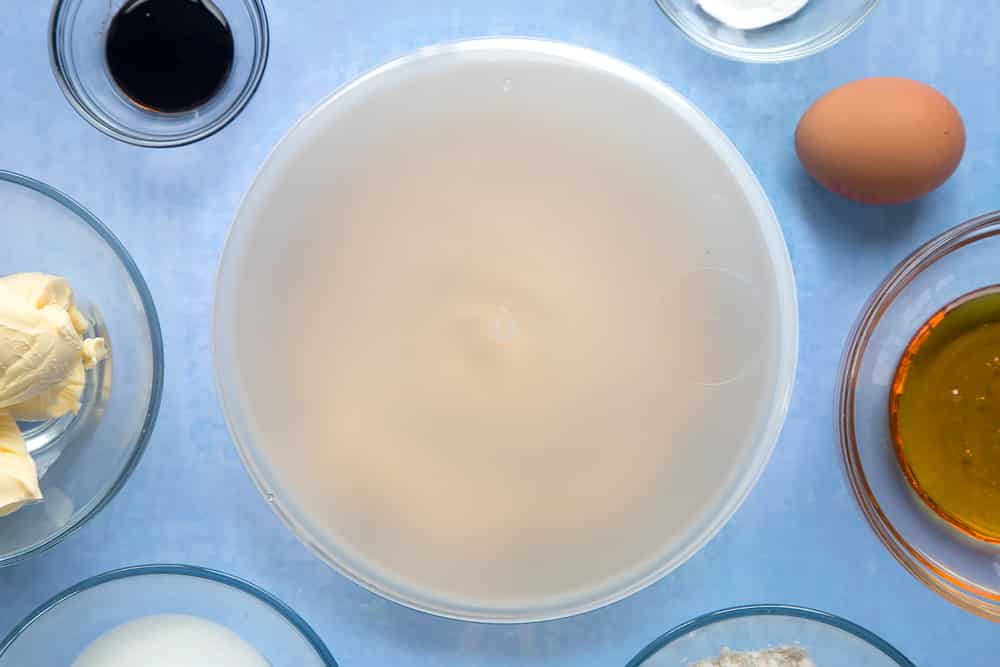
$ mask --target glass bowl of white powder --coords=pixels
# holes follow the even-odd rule
[[[855,30],[876,7],[880,0],[656,0],[663,11],[692,41],[709,51],[731,59],[750,62],[780,63],[810,56],[833,46]]]
[[[662,635],[639,653],[626,667],[843,667],[915,667],[913,663],[884,640],[854,623],[827,613],[798,607],[778,605],[759,605],[735,608],[709,613],[688,622]]]
[[[337,663],[319,637],[298,614],[277,598],[252,584],[223,573],[185,565],[144,565],[108,572],[75,585],[41,606],[11,632],[0,644],[0,667],[23,667],[29,665],[57,665],[69,667],[109,667],[165,665],[247,667],[337,667]]]

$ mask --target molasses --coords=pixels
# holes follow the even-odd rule
[[[234,43],[230,26],[220,10],[211,0],[130,0],[117,13],[109,26],[106,42],[106,58],[109,71],[115,83],[134,103],[149,110],[170,113],[189,111],[209,101],[222,86],[231,69],[234,57]]]

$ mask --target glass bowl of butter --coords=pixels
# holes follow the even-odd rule
[[[913,663],[887,642],[861,626],[828,613],[786,605],[753,605],[708,613],[681,625],[656,639],[628,663],[627,667],[726,667],[734,665],[778,665],[790,667],[812,667],[827,665],[849,665],[853,667],[914,667]]]
[[[11,565],[55,545],[93,517],[123,485],[142,455],[158,412],[163,376],[163,356],[159,325],[153,302],[142,276],[121,243],[92,213],[46,184],[16,173],[0,171],[0,197],[5,213],[2,225],[5,242],[0,250],[0,567]]]
[[[838,43],[861,25],[878,4],[880,0],[657,0],[658,4],[674,24],[692,41],[706,50],[730,59],[751,62],[777,63],[800,59],[820,52]]]

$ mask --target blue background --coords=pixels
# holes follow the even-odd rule
[[[119,235],[145,273],[160,313],[168,361],[161,415],[148,452],[122,493],[82,531],[35,560],[0,571],[0,636],[45,599],[81,579],[105,570],[142,562],[185,562],[219,568],[255,581],[290,603],[315,627],[344,667],[525,666],[610,667],[623,664],[659,633],[704,611],[742,603],[781,602],[816,607],[846,616],[882,635],[921,666],[997,665],[1000,628],[953,607],[919,584],[891,559],[861,517],[845,482],[831,414],[836,371],[844,339],[863,301],[890,269],[921,242],[972,216],[1000,207],[1000,88],[999,5],[989,0],[885,0],[859,32],[820,56],[781,66],[754,66],[720,60],[689,43],[648,0],[270,0],[272,56],[260,90],[242,115],[218,135],[190,147],[164,150],[135,148],[105,137],[76,115],[65,101],[50,72],[46,39],[50,1],[2,0],[0,21],[0,166],[47,181],[85,204]],[[436,619],[387,602],[346,581],[309,553],[277,520],[252,485],[232,447],[215,398],[208,338],[214,273],[230,219],[262,159],[298,117],[342,84],[394,56],[442,40],[495,34],[540,36],[573,42],[615,55],[663,79],[708,113],[742,151],[769,193],[787,238],[798,281],[801,310],[801,359],[793,405],[776,453],[754,493],[724,531],[696,557],[659,583],[609,608],[567,620],[526,626],[492,627]],[[969,145],[963,164],[948,185],[918,204],[886,209],[858,208],[818,189],[800,172],[791,135],[801,114],[822,92],[857,77],[892,74],[915,77],[935,85],[955,102],[966,119]]]

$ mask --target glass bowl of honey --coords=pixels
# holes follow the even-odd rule
[[[1000,622],[1000,578],[996,577],[1000,553],[1000,261],[1000,211],[968,221],[931,240],[908,257],[885,280],[865,306],[851,334],[841,364],[835,414],[848,478],[864,515],[890,552],[911,574],[950,601],[978,615]]]

